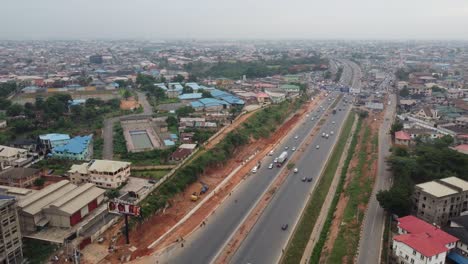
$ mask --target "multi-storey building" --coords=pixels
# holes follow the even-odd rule
[[[413,196],[414,206],[413,210],[416,216],[430,223],[441,225],[446,225],[451,217],[459,216],[461,212],[467,211],[468,207],[468,182],[465,181],[456,177],[450,177],[416,185]]]
[[[5,264],[18,264],[22,263],[23,258],[22,247],[22,243],[17,209],[16,205],[16,201],[14,197],[2,196],[0,199],[0,263]]]
[[[120,186],[127,181],[130,176],[130,163],[126,162],[107,160],[91,160],[90,162],[77,165],[73,165],[68,172],[71,182],[75,184],[80,184],[89,182],[94,184],[99,187],[106,188],[116,188]]]

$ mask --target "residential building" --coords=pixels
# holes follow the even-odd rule
[[[92,183],[87,183],[80,186],[71,183],[67,180],[63,180],[54,184],[48,186],[43,189],[29,195],[18,201],[19,215],[20,216],[21,230],[26,233],[31,233],[42,229],[47,226],[51,227],[68,228],[72,227],[82,221],[86,216],[100,205],[104,200],[104,196],[105,190],[95,187]]]
[[[273,92],[265,90],[265,92],[269,97],[272,103],[276,104],[280,103],[286,99],[286,95],[283,93]]]
[[[416,113],[415,116],[422,119],[426,121],[430,121],[436,119],[438,119],[438,115],[437,111],[429,107],[425,106]]]
[[[16,202],[15,198],[10,196],[1,196],[0,199],[0,263],[5,264],[19,264],[23,263],[22,240]]]
[[[24,149],[16,148],[0,145],[0,170],[1,170],[9,166],[21,166],[27,163],[28,161],[27,154],[27,150]]]
[[[444,231],[455,237],[459,239],[459,240],[456,245],[456,249],[454,253],[462,255],[463,257],[468,258],[468,215],[462,215],[462,216],[451,218],[449,222],[449,226],[443,228]]]
[[[451,249],[455,248],[458,239],[442,230],[441,229],[413,216],[406,216],[398,219],[398,235],[394,236],[392,240],[392,252],[396,263],[409,264],[444,264],[447,255]]]
[[[71,182],[75,184],[92,183],[99,187],[106,188],[117,188],[127,181],[130,176],[130,163],[126,162],[109,160],[92,160],[86,163],[76,165],[72,165],[71,169],[68,172]]]
[[[468,182],[465,181],[456,177],[449,177],[442,179],[428,182],[416,185],[413,195],[414,206],[413,210],[416,216],[430,223],[433,223],[441,226],[447,224],[450,218],[458,216],[468,209]]]
[[[91,160],[93,153],[93,135],[92,134],[85,136],[77,136],[69,140],[66,144],[54,147],[49,155],[51,157],[59,159],[83,160]]]
[[[41,146],[47,150],[51,150],[56,147],[58,146],[65,145],[70,140],[70,136],[66,134],[50,133],[52,134],[47,134],[41,135],[40,134],[39,139]]]
[[[409,146],[411,139],[411,138],[408,133],[407,133],[403,131],[398,131],[396,132],[395,133],[395,144],[398,145],[402,145]]]
[[[5,185],[7,186],[23,188],[33,186],[35,180],[40,179],[40,170],[32,168],[17,167],[13,167],[0,171],[0,185]]]
[[[181,148],[179,147],[178,149],[171,154],[169,159],[172,161],[179,161],[183,160],[189,156],[193,151],[191,149]]]
[[[454,147],[451,148],[459,152],[460,153],[468,155],[468,144],[462,144],[458,145]]]
[[[0,120],[0,128],[6,128],[7,126],[7,121],[5,120]]]

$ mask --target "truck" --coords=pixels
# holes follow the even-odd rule
[[[288,152],[287,151],[283,151],[278,158],[278,160],[276,164],[277,164],[277,167],[281,167],[283,163],[287,160],[288,156]]]

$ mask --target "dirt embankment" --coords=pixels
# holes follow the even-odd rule
[[[208,185],[211,192],[222,182],[224,178],[228,175],[244,161],[254,153],[259,153],[239,170],[224,186],[205,202],[185,223],[169,233],[168,235],[152,248],[148,250],[148,246],[174,226],[191,210],[201,201],[193,202],[189,199],[193,192],[199,192],[201,187],[200,183],[195,183],[188,187],[184,192],[177,195],[170,201],[171,206],[162,212],[154,215],[131,230],[130,235],[130,245],[125,245],[125,240],[123,236],[120,236],[116,244],[117,252],[106,256],[105,263],[120,263],[119,258],[123,255],[131,255],[131,259],[144,256],[166,247],[176,242],[176,240],[185,237],[199,227],[206,217],[210,215],[231,191],[249,172],[250,168],[266,155],[280,139],[284,137],[300,120],[302,115],[314,108],[319,102],[319,100],[315,100],[307,104],[275,131],[270,138],[257,140],[253,140],[249,145],[237,149],[231,159],[221,166],[212,168],[207,168],[204,175],[200,176],[200,181]]]

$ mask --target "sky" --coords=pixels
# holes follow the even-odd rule
[[[61,0],[1,0],[0,39],[145,39],[150,40],[173,39],[463,39],[468,40],[468,0],[228,0]]]

